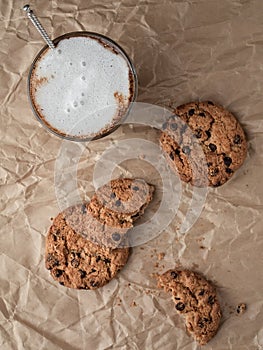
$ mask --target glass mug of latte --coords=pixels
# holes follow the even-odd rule
[[[46,46],[38,53],[31,66],[28,79],[28,91],[30,103],[36,118],[41,122],[43,126],[56,135],[63,138],[76,141],[84,141],[100,138],[114,131],[128,114],[132,104],[135,100],[137,92],[137,79],[134,67],[128,56],[120,46],[110,39],[100,34],[89,32],[72,32],[61,36],[53,40],[54,48]]]

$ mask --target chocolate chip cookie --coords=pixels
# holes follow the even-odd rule
[[[86,239],[81,235],[75,232],[67,222],[64,211],[54,219],[53,223],[48,232],[46,240],[46,246],[45,263],[46,267],[50,272],[52,277],[61,284],[69,288],[84,289],[96,289],[103,286],[116,276],[117,273],[123,268],[127,261],[129,256],[129,248],[113,249],[99,246],[91,241]],[[83,209],[82,204],[77,207],[78,211]],[[73,206],[72,211],[77,209]]]
[[[187,270],[176,270],[169,270],[162,275],[158,276],[158,287],[163,288],[165,291],[170,292],[175,303],[175,308],[178,313],[183,315],[185,318],[186,327],[189,332],[202,346],[214,337],[218,329],[221,317],[221,312],[215,289],[207,280],[198,273]]]
[[[77,204],[66,209],[56,217],[48,233],[46,241],[46,266],[50,271],[53,278],[68,287],[75,288],[94,289],[102,286],[111,280],[127,261],[129,253],[129,242],[126,234],[133,225],[134,221],[140,217],[151,200],[153,195],[154,187],[139,179],[130,179],[126,178],[113,180],[100,188],[98,190],[89,203]]]
[[[154,186],[147,184],[143,179],[136,179],[124,178],[122,179],[116,179],[111,181],[97,190],[95,195],[92,197],[87,209],[87,215],[82,217],[85,221],[91,222],[94,229],[87,232],[87,237],[98,243],[111,247],[123,246],[129,243],[124,239],[128,229],[133,227],[134,222],[140,217],[142,216],[146,208],[153,198]],[[85,227],[90,227],[90,224],[86,224]]]
[[[233,114],[211,101],[205,102],[194,102],[185,104],[178,107],[174,110],[174,115],[163,124],[163,131],[160,140],[160,144],[170,165],[179,175],[182,181],[189,182],[193,185],[201,187],[210,186],[216,187],[224,184],[244,162],[247,152],[247,144],[244,132],[241,126]]]

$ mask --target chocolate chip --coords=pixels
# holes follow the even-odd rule
[[[190,116],[194,115],[195,111],[194,109],[190,109],[188,112],[189,117]]]
[[[54,258],[54,256],[53,255],[49,253],[47,256],[46,260],[49,262],[53,260]]]
[[[64,286],[64,282],[59,282],[59,285],[60,283],[63,287]]]
[[[93,273],[97,271],[96,269],[92,268],[91,271],[91,273]]]
[[[178,147],[175,151],[176,156],[177,155],[180,155],[180,149]]]
[[[107,258],[106,257],[103,261],[107,264],[110,264],[111,262],[111,260]]]
[[[200,129],[196,131],[198,132],[195,134],[196,138],[201,138],[202,136],[202,131]]]
[[[119,241],[121,237],[119,233],[113,233],[112,235],[112,239],[115,241]]]
[[[215,300],[214,296],[212,296],[210,295],[208,299],[208,303],[211,305],[213,305],[215,301]]]
[[[209,172],[209,173],[212,177],[217,175],[219,173],[219,169],[217,168],[212,168],[214,169],[210,169]]]
[[[236,144],[240,144],[241,143],[241,139],[240,135],[235,135],[234,139],[234,143]]]
[[[210,167],[214,164],[211,162],[207,162],[207,166]]]
[[[182,311],[186,308],[185,307],[184,303],[180,302],[178,304],[177,303],[175,307],[178,311]]]
[[[210,105],[213,105],[214,107],[214,103],[212,101],[208,101],[209,106]]]
[[[217,147],[215,144],[211,143],[210,142],[209,147],[212,152],[216,151]]]
[[[165,121],[162,126],[162,129],[166,129],[168,125],[167,121],[166,123]]]
[[[188,124],[184,124],[182,127],[180,132],[181,132],[182,135],[186,130],[188,126],[186,125]]]
[[[204,316],[204,320],[203,318],[204,322],[208,323],[206,322],[210,322],[210,319],[205,317]]]
[[[135,191],[139,191],[139,187],[138,186],[134,186],[132,189]]]
[[[171,271],[171,273],[170,273],[172,278],[176,279],[178,275],[175,271]]]
[[[215,184],[212,185],[215,187],[217,187],[221,186],[221,182],[219,181]]]
[[[87,273],[85,272],[87,271],[79,270],[80,274],[81,279],[82,278],[85,278]]]
[[[55,272],[55,277],[57,277],[57,278],[61,276],[62,275],[64,271],[60,269],[57,269]]]
[[[191,150],[189,146],[183,146],[182,150],[183,152],[184,153],[188,155],[190,154]]]
[[[53,240],[56,241],[57,241],[57,236],[55,235],[53,235]]]
[[[198,326],[201,328],[205,327],[204,326],[204,322],[203,324],[202,320],[199,320],[198,322]]]
[[[96,262],[99,262],[101,259],[101,257],[99,256],[96,257]]]
[[[174,155],[172,151],[169,155],[169,156],[173,161],[174,159]]]
[[[205,292],[205,290],[203,288],[199,293],[198,295],[201,296],[203,296]]]
[[[96,287],[100,284],[99,283],[94,281],[90,281],[90,283],[91,287],[95,288]]]
[[[75,259],[72,259],[71,261],[71,265],[75,268],[77,268],[79,265],[79,260]]]
[[[211,136],[211,132],[208,130],[204,131],[206,132],[208,138],[212,137]]]
[[[115,193],[112,192],[110,196],[110,198],[115,198],[116,197]]]
[[[225,169],[226,173],[230,174],[233,173],[233,170],[229,168],[227,168]]]
[[[224,157],[223,161],[224,159],[224,164],[228,167],[231,165],[232,161],[233,160],[229,157]]]
[[[81,209],[82,214],[85,214],[87,211],[86,205],[84,204],[82,204]]]
[[[204,117],[206,116],[204,112],[201,112],[200,111],[199,116]]]
[[[119,207],[121,205],[121,201],[119,200],[118,199],[115,203],[115,205]]]
[[[59,264],[59,262],[56,258],[56,257],[49,253],[47,256],[46,261],[47,259],[47,269],[50,270],[56,266],[60,265]]]
[[[54,234],[59,235],[60,235],[60,229],[57,229],[54,233]]]
[[[178,127],[176,123],[172,123],[170,126],[171,130],[176,131]]]

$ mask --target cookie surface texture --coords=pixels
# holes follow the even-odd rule
[[[178,173],[182,181],[189,182],[193,185],[201,187],[209,186],[216,187],[224,184],[244,162],[247,152],[247,144],[245,135],[241,126],[233,114],[228,111],[221,106],[209,101],[204,102],[193,102],[185,104],[175,108],[174,114],[163,126],[163,131],[160,138],[160,144],[162,148],[170,166]]]
[[[98,189],[92,198],[87,209],[87,215],[82,218],[87,221],[85,227],[93,226],[93,229],[87,229],[87,237],[96,243],[115,248],[119,246],[124,246],[130,244],[125,239],[128,229],[132,228],[136,220],[142,216],[146,208],[151,201],[153,196],[154,186],[147,184],[144,180],[138,179],[133,179],[125,178],[112,180]]]
[[[50,271],[52,278],[66,287],[80,289],[96,289],[103,286],[116,276],[117,273],[123,268],[127,261],[129,256],[129,248],[112,249],[105,247],[101,247],[94,243],[86,239],[72,229],[71,225],[68,224],[63,211],[54,219],[53,223],[48,232],[46,240],[46,249],[45,262],[46,268]],[[72,210],[81,210],[82,204],[73,208]]]
[[[158,277],[158,287],[162,288],[167,292],[171,293],[177,313],[182,314],[185,318],[186,327],[188,331],[202,346],[214,337],[218,329],[221,317],[221,312],[215,289],[212,284],[199,274],[195,272],[187,270],[180,270],[174,269],[166,272]]]

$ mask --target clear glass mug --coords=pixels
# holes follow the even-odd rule
[[[47,45],[42,48],[35,58],[30,68],[28,79],[28,94],[31,107],[36,118],[48,131],[52,133],[61,138],[70,140],[75,141],[86,141],[95,140],[103,137],[111,133],[116,130],[127,117],[132,106],[133,102],[135,102],[137,95],[138,85],[138,81],[136,73],[134,66],[129,57],[123,49],[115,42],[109,38],[100,34],[92,32],[83,31],[81,32],[73,32],[67,33],[54,39],[53,42],[55,46],[62,40],[73,37],[88,37],[98,40],[104,47],[104,45],[108,47],[116,53],[121,55],[127,63],[130,74],[129,73],[130,85],[130,95],[128,107],[118,116],[110,126],[106,128],[99,133],[95,135],[78,136],[74,135],[66,134],[55,128],[49,123],[45,120],[41,114],[40,109],[37,104],[33,97],[34,84],[32,83],[33,79],[33,73],[35,69],[37,64],[42,56],[46,51],[51,49]]]

